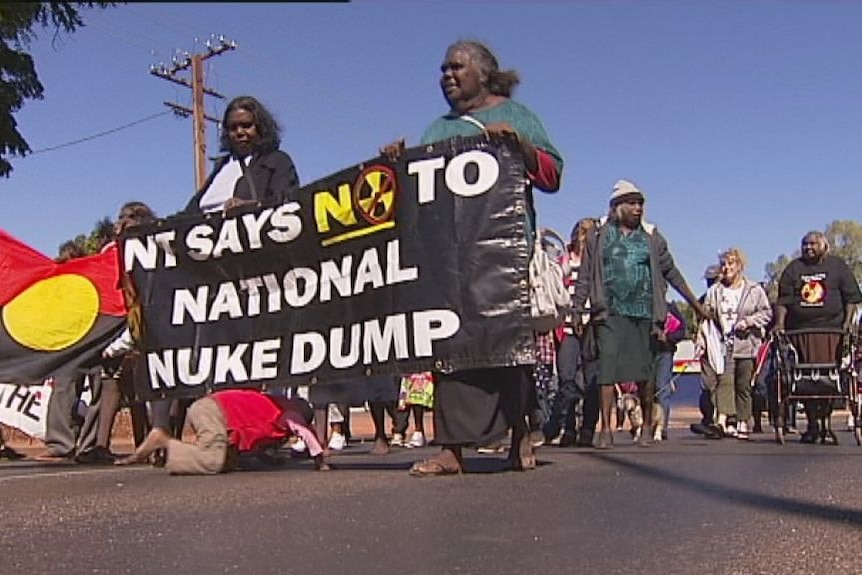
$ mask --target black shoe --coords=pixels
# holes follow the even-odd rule
[[[74,459],[80,464],[103,465],[112,465],[117,458],[117,456],[104,447],[97,446],[89,450],[78,454]]]
[[[706,427],[706,430],[704,434],[705,438],[710,439],[715,439],[715,440],[723,438],[725,435],[722,427],[718,425],[713,423]]]
[[[268,448],[255,452],[256,458],[262,463],[269,466],[281,466],[286,464],[289,459],[288,456],[276,448]]]
[[[800,443],[807,444],[814,444],[817,440],[817,432],[807,431],[800,437]]]
[[[7,446],[2,446],[4,447],[0,447],[0,459],[5,458],[11,461],[19,460],[27,457],[23,454],[22,454]]]
[[[152,461],[152,465],[157,468],[161,468],[165,467],[167,459],[167,453],[165,449],[158,449],[151,455]]]
[[[569,431],[565,431],[561,437],[559,442],[559,446],[564,448],[571,447],[576,443],[577,439],[577,433]]]
[[[577,447],[592,447],[593,445],[594,432],[586,430],[581,430],[576,440],[575,445]]]
[[[836,435],[831,431],[825,431],[822,435],[821,440],[821,444],[828,445],[838,445],[838,439]]]

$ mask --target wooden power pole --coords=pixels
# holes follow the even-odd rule
[[[192,89],[192,109],[165,100],[164,104],[180,116],[193,118],[195,173],[196,189],[200,189],[204,184],[207,175],[206,158],[206,137],[205,120],[218,124],[219,120],[204,113],[204,94],[221,99],[226,97],[204,86],[204,75],[203,62],[212,57],[237,48],[236,43],[221,36],[217,37],[212,36],[206,43],[207,52],[192,55],[186,52],[182,57],[175,56],[170,67],[162,63],[150,67],[150,73],[158,77]],[[180,72],[190,68],[191,80],[176,76]]]

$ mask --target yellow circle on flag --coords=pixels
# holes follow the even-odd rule
[[[64,349],[76,343],[88,333],[95,322],[99,312],[99,294],[97,288],[89,279],[77,274],[62,274],[36,282],[9,302],[2,310],[3,322],[9,335],[20,345],[39,351],[56,351]]]

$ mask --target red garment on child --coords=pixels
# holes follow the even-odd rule
[[[626,394],[635,394],[639,393],[639,389],[637,383],[632,381],[625,382],[620,382],[618,385],[621,393]]]
[[[282,410],[265,394],[256,390],[225,390],[213,393],[211,397],[218,403],[224,415],[228,432],[228,441],[240,451],[253,451],[268,444],[283,441],[290,433],[279,425],[279,420],[282,415]]]

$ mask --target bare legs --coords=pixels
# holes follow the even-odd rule
[[[643,420],[643,426],[639,444],[643,446],[648,445],[652,437],[652,416],[655,388],[655,381],[642,381],[637,383],[641,405]]]
[[[390,452],[385,430],[385,415],[387,406],[386,402],[369,402],[369,406],[375,433],[374,444],[370,452],[373,455],[386,455]]]
[[[611,414],[616,404],[614,392],[614,386],[610,385],[600,385],[601,393],[600,401],[601,411],[601,423],[602,427],[596,447],[600,449],[606,449],[613,445],[613,437],[611,425]]]
[[[111,435],[116,415],[119,409],[121,398],[121,393],[120,388],[116,380],[105,378],[102,383],[102,394],[97,431],[96,445],[109,450],[110,444]]]
[[[160,427],[155,427],[149,433],[141,445],[137,448],[133,454],[127,457],[117,460],[114,464],[121,465],[126,465],[147,462],[149,455],[158,449],[166,449],[169,443],[172,438],[170,433],[165,429]]]
[[[536,460],[529,434],[529,427],[526,416],[518,419],[512,428],[512,435],[510,453],[508,459],[513,470],[520,471],[535,469],[536,465]]]

